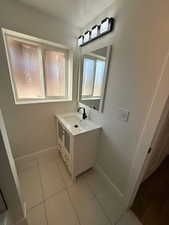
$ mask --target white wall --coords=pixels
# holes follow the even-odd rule
[[[13,224],[19,221],[20,220],[24,220],[25,215],[24,214],[24,207],[22,201],[22,196],[20,190],[18,178],[15,165],[10,146],[6,129],[1,112],[1,109],[0,112],[0,161],[0,187],[6,202],[8,209],[8,216],[12,223]]]
[[[75,66],[74,86],[73,102],[61,103],[47,103],[39,104],[19,105],[15,105],[12,92],[6,58],[4,44],[2,38],[2,32],[0,35],[0,44],[1,48],[0,53],[0,106],[2,110],[6,124],[13,153],[15,157],[24,155],[36,151],[52,147],[56,145],[56,136],[53,113],[60,113],[73,110],[75,106],[76,86],[77,80],[76,63]],[[75,38],[78,32],[77,28],[62,23],[55,18],[41,13],[31,8],[25,6],[13,0],[2,0],[0,4],[0,26],[9,29],[51,41],[69,46],[74,48],[76,39]]]
[[[106,36],[95,41],[82,48],[82,53],[96,48],[101,47],[107,43],[111,43],[113,47],[105,104],[104,113],[91,112],[91,118],[97,122],[103,124],[103,131],[100,149],[98,155],[98,162],[102,168],[124,197],[127,193],[130,171],[135,155],[138,143],[152,100],[160,75],[163,63],[167,53],[169,36],[169,1],[161,0],[127,0],[118,0],[106,11],[84,29],[85,30],[98,22],[106,16],[115,16],[116,20],[115,31]],[[118,114],[120,107],[130,111],[130,117],[128,123],[122,122],[118,120]]]

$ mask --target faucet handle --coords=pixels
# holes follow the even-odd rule
[[[76,110],[79,112],[82,108],[83,110],[82,118],[85,119],[87,118],[86,110],[85,107],[80,107]]]

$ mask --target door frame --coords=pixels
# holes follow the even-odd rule
[[[150,147],[158,125],[162,114],[164,110],[167,100],[169,96],[169,49],[165,58],[157,84],[155,91],[147,116],[145,120],[144,127],[143,127],[134,157],[130,171],[130,173],[128,183],[128,187],[125,195],[125,197],[126,202],[129,209],[132,205],[134,200],[145,173],[146,167],[146,158],[148,151]]]

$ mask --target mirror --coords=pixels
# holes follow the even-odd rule
[[[79,97],[79,102],[90,107],[100,112],[104,111],[103,110],[105,94],[107,80],[108,72],[108,68],[110,60],[110,58],[111,46],[107,46],[105,47],[99,48],[86,54],[82,55],[80,70],[80,80]]]

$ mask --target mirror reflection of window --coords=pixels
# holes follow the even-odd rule
[[[85,98],[101,98],[102,91],[102,87],[104,75],[105,65],[105,60],[99,59],[96,57],[86,57],[88,56],[84,57],[83,68],[83,74],[82,93],[82,97]]]
[[[97,97],[101,97],[102,93],[102,87],[104,75],[105,65],[105,61],[101,60],[96,60],[96,66],[95,77],[94,88],[93,92],[93,96]]]
[[[92,94],[93,85],[94,79],[95,61],[94,60],[86,57],[84,58],[83,71],[83,81],[82,92],[82,96],[91,96]]]

